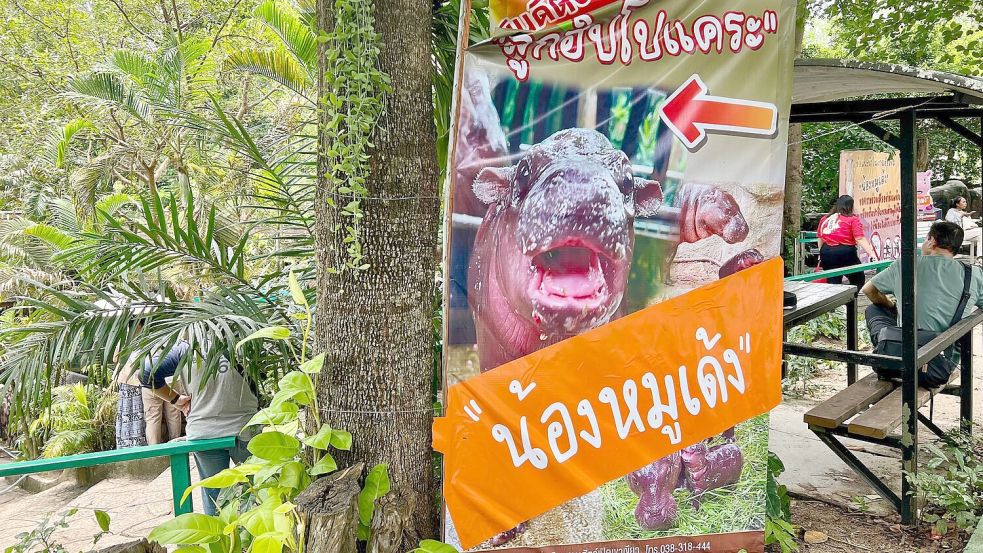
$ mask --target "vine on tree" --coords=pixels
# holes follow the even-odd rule
[[[324,153],[328,160],[329,172],[325,175],[330,192],[327,202],[334,208],[339,209],[345,221],[334,226],[332,232],[346,231],[343,241],[347,250],[347,259],[341,266],[327,269],[332,273],[339,273],[346,270],[363,271],[370,267],[365,263],[359,234],[360,224],[364,215],[362,207],[369,191],[366,186],[369,170],[370,149],[374,147],[370,137],[384,111],[384,97],[391,92],[391,81],[388,75],[379,69],[380,39],[374,28],[374,2],[370,0],[335,0],[333,4],[334,22],[332,33],[321,31],[317,41],[328,44],[324,74],[325,89],[319,103],[325,114],[322,131],[327,140]]]

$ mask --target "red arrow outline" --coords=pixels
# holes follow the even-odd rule
[[[659,106],[660,118],[692,153],[704,146],[709,132],[717,132],[766,137],[773,137],[777,131],[778,109],[774,104],[750,100],[713,96],[708,94],[708,88],[699,75],[695,73]],[[770,123],[767,127],[706,122],[697,119],[702,115],[706,115],[699,110],[715,103],[721,107],[744,106],[753,111],[768,110],[770,114]],[[679,107],[677,102],[686,102],[675,115],[677,119],[690,106],[696,104],[696,112],[691,114],[693,121],[675,119],[664,111],[668,105],[670,109]],[[691,126],[698,132],[691,138],[687,133],[687,126]],[[682,95],[692,95],[690,99],[677,98]],[[691,89],[695,84],[697,90],[695,95]]]

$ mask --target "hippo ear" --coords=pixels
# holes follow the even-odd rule
[[[636,211],[636,216],[650,216],[655,215],[663,204],[664,199],[662,190],[659,181],[635,177],[635,192],[634,190]]]
[[[473,184],[473,190],[478,199],[486,204],[491,204],[507,198],[509,189],[515,172],[515,167],[506,167],[504,168],[486,168],[481,170],[478,174]]]

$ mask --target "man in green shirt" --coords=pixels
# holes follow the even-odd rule
[[[916,299],[917,321],[919,329],[941,332],[949,328],[963,292],[964,284],[964,264],[953,257],[962,245],[964,234],[962,227],[942,220],[933,224],[922,246],[921,255],[916,257],[916,274],[917,292]],[[898,325],[899,311],[897,304],[888,295],[897,296],[901,290],[900,262],[896,261],[881,273],[873,277],[861,290],[872,302],[865,312],[867,326],[875,348],[882,328]],[[969,300],[960,318],[966,316],[976,306],[983,307],[983,273],[973,268]]]

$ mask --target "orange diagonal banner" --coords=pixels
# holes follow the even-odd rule
[[[684,447],[719,434],[738,423],[770,410],[779,403],[782,326],[782,260],[776,258],[514,361],[449,388],[447,415],[434,421],[434,448],[444,454],[445,501],[465,549]]]

